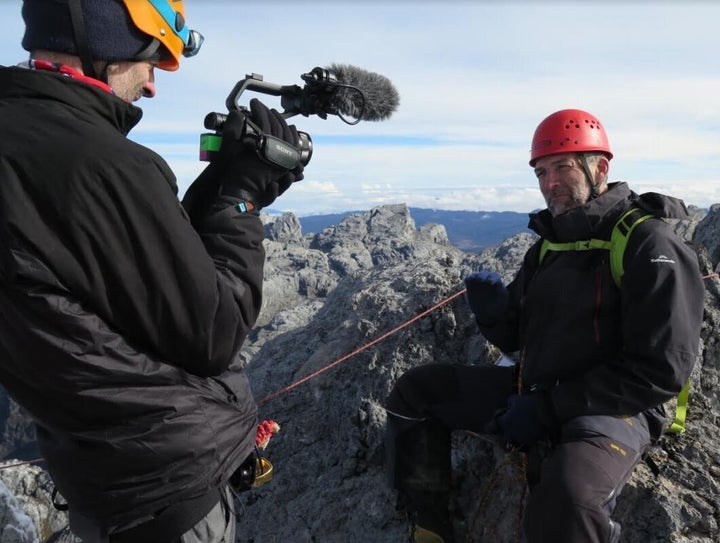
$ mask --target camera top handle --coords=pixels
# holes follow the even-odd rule
[[[302,94],[302,89],[297,85],[280,85],[264,81],[262,75],[254,73],[248,75],[243,79],[238,81],[226,99],[226,106],[229,111],[240,109],[239,100],[243,92],[247,90],[259,92],[265,94],[282,97],[281,104],[284,110],[281,114],[287,118],[300,112],[299,111],[289,110],[286,103],[288,100],[293,101]]]
[[[286,118],[299,114],[305,116],[316,115],[325,120],[328,114],[338,115],[347,124],[357,124],[360,120],[364,109],[365,97],[361,90],[356,87],[338,82],[328,70],[317,67],[300,77],[306,82],[304,88],[297,85],[282,85],[266,82],[261,74],[250,74],[236,84],[226,99],[226,106],[229,111],[242,108],[238,103],[240,97],[244,91],[248,90],[270,95],[281,97],[282,115]],[[349,99],[360,105],[359,109],[360,113],[352,122],[342,115],[343,106]]]

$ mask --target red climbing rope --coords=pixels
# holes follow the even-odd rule
[[[357,354],[371,347],[408,326],[429,313],[446,304],[465,293],[466,289],[462,290],[441,301],[402,324],[396,327],[377,338],[366,344],[345,355],[331,363],[287,386],[286,387],[264,397],[256,402],[259,406],[291,390],[336,366]]]
[[[407,327],[428,314],[464,294],[467,289],[462,289],[418,314],[409,320],[387,332],[375,339],[314,372],[275,392],[264,397],[256,402],[261,405],[295,388],[347,360],[353,356],[362,352],[382,341],[390,336]],[[2,466],[0,466],[0,470],[25,465],[44,462],[44,457],[31,460]],[[702,276],[703,280],[711,278],[719,278],[718,273],[712,273]]]

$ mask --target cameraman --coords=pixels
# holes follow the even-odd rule
[[[155,95],[154,69],[177,70],[181,56],[191,56],[199,50],[203,37],[186,25],[182,0],[25,0],[21,9],[26,28],[22,44],[31,60],[16,67],[0,67],[0,252],[0,382],[35,421],[39,445],[57,489],[68,503],[72,531],[87,542],[234,542],[235,512],[228,481],[254,450],[257,408],[237,355],[260,310],[264,260],[263,227],[257,213],[302,177],[302,165],[290,171],[266,163],[239,142],[246,114],[234,111],[228,118],[219,157],[195,181],[180,205],[175,177],[161,157],[126,138],[143,113],[131,102]],[[249,115],[262,132],[297,146],[298,132],[274,111],[253,100]]]

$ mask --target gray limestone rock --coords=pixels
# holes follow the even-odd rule
[[[406,205],[395,205],[351,215],[337,225],[314,235],[303,235],[295,216],[265,217],[267,258],[262,315],[242,352],[263,419],[275,419],[282,427],[265,451],[276,468],[271,483],[240,496],[241,514],[238,524],[239,543],[307,542],[336,543],[407,541],[407,524],[395,508],[395,497],[386,484],[383,466],[384,401],[396,379],[411,367],[429,362],[480,364],[493,362],[501,355],[480,336],[464,300],[462,278],[472,271],[491,268],[510,281],[535,236],[523,232],[480,254],[467,254],[450,245],[443,226],[429,225],[417,230]],[[716,206],[706,215],[695,213],[690,224],[675,226],[682,235],[693,241],[708,279],[701,354],[693,378],[687,434],[665,437],[653,453],[654,464],[640,464],[619,500],[616,515],[623,528],[622,543],[708,543],[720,540],[720,454],[717,447],[720,437],[720,333],[720,281],[710,275],[720,260],[718,237],[720,207]],[[491,543],[524,541],[518,530],[524,495],[521,460],[484,437],[460,432],[453,436],[454,518],[459,540]],[[28,501],[48,499],[29,484],[6,481],[9,470],[0,473],[44,540],[68,536],[61,517],[46,509],[28,510]],[[11,435],[25,435],[15,428]]]

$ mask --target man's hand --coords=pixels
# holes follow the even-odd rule
[[[229,195],[253,204],[256,210],[268,206],[294,182],[303,179],[303,167],[301,163],[289,170],[262,160],[254,149],[244,143],[243,138],[246,133],[246,124],[248,120],[254,123],[264,135],[276,137],[298,148],[300,138],[294,125],[288,125],[280,113],[273,109],[269,109],[257,99],[251,99],[250,104],[250,114],[235,109],[229,113],[222,132],[222,141],[216,167],[222,180],[221,194]]]
[[[540,419],[539,408],[540,397],[536,394],[526,394],[524,395],[513,395],[508,398],[508,408],[500,412],[486,425],[485,432],[491,434],[498,434],[505,440],[507,444],[525,449],[533,445],[547,433],[547,429]]]
[[[466,288],[466,297],[470,308],[480,325],[489,326],[496,324],[506,311],[509,298],[509,294],[500,277],[497,273],[486,271],[480,271],[469,274],[464,280]]]

